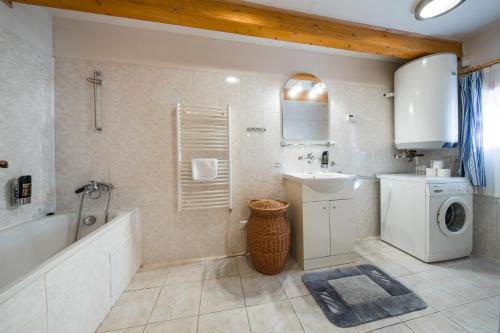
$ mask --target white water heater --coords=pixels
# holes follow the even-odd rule
[[[458,140],[458,109],[457,56],[452,53],[441,53],[423,57],[412,61],[400,67],[395,73],[394,91],[395,119],[395,144],[398,149],[427,150],[456,147]]]

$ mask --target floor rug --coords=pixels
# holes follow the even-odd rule
[[[393,316],[396,316],[415,311],[425,309],[427,306],[424,301],[413,292],[378,268],[372,265],[361,265],[341,268],[330,271],[326,271],[304,274],[302,279],[328,319],[338,327],[351,327]]]

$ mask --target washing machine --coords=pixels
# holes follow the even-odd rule
[[[451,183],[427,184],[426,192],[427,196],[428,218],[426,222],[426,234],[427,244],[425,261],[430,262],[452,259],[469,256],[472,250],[473,238],[473,213],[472,208],[473,192],[472,188],[466,180],[462,183]]]
[[[413,175],[379,175],[381,182],[381,239],[390,244],[426,262],[433,262],[454,259],[469,256],[472,250],[473,240],[473,221],[472,200],[473,190],[467,179],[459,177],[429,177]]]

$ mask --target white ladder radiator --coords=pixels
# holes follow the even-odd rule
[[[178,210],[215,208],[226,207],[230,210],[232,209],[231,152],[230,107],[189,106],[178,103],[176,111],[177,117],[177,142]],[[191,162],[192,158],[217,158],[217,178],[205,180],[193,180],[192,175]]]

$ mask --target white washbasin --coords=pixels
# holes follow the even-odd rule
[[[309,183],[326,182],[331,183],[329,182],[347,181],[351,181],[355,180],[356,176],[347,174],[331,172],[319,172],[317,173],[285,173],[283,178],[296,181],[302,183]]]

